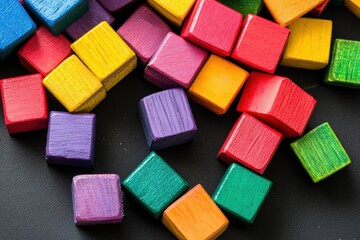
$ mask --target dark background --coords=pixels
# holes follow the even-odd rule
[[[0,114],[0,239],[147,239],[151,240],[176,239],[160,222],[155,220],[126,195],[124,196],[125,218],[121,224],[76,228],[73,222],[71,191],[72,176],[85,173],[117,173],[123,180],[149,153],[137,111],[137,104],[141,98],[160,90],[142,79],[142,69],[138,68],[109,92],[107,97],[93,112],[97,115],[96,166],[93,170],[86,170],[48,166],[45,159],[46,130],[9,136],[4,123],[2,109]],[[289,147],[290,140],[285,138],[263,176],[274,182],[273,186],[253,225],[248,225],[232,220],[227,230],[218,239],[323,239],[360,240],[360,147],[359,142],[360,90],[332,87],[323,84],[324,71],[311,71],[279,67],[276,74],[289,77],[319,101],[308,126],[307,131],[326,121],[331,125],[352,160],[352,164],[319,184],[313,184]],[[218,116],[194,102],[190,103],[198,128],[198,133],[192,143],[164,150],[158,152],[175,170],[189,182],[191,188],[200,182],[211,196],[226,169],[226,165],[216,159],[216,155],[232,126],[240,114],[234,110],[239,98],[238,96],[226,115]],[[344,7],[338,8],[330,6],[321,17],[333,20],[333,38],[360,40],[360,21]],[[18,63],[16,53],[4,62],[0,62],[0,79],[27,74],[26,70]],[[65,110],[50,94],[49,100],[50,110]],[[125,19],[130,11],[126,14],[119,14],[120,19]],[[269,16],[265,9],[262,15]]]

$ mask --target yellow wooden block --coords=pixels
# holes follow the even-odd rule
[[[360,0],[344,0],[344,5],[359,18],[360,18]]]
[[[308,18],[300,18],[288,26],[291,31],[291,33],[286,46],[280,65],[314,70],[322,69],[328,64],[331,46],[332,25],[332,21],[328,20]]]
[[[106,21],[99,24],[76,41],[70,46],[85,64],[102,83],[107,91],[109,90],[134,69],[135,69],[137,64],[136,55]]]
[[[225,59],[213,54],[208,59],[193,82],[188,91],[188,96],[195,101],[219,115],[224,114],[230,106],[249,75],[247,71]]]
[[[198,184],[166,209],[163,214],[162,221],[165,226],[179,239],[186,240],[207,240],[216,239],[220,234],[224,232],[227,227],[229,222],[225,216],[213,201],[202,186]]]
[[[43,84],[58,100],[70,112],[89,112],[101,102],[106,97],[106,92],[102,84],[82,62],[77,56],[73,55],[64,61],[48,75],[43,80]]]

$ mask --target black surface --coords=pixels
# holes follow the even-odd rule
[[[74,175],[85,173],[118,173],[123,180],[149,152],[137,112],[137,103],[143,97],[159,90],[141,78],[141,70],[137,70],[110,91],[107,97],[94,111],[97,115],[96,166],[93,170],[83,170],[48,166],[44,158],[45,152],[46,130],[22,134],[12,137],[8,135],[4,124],[2,109],[0,115],[0,239],[147,239],[152,240],[175,239],[172,235],[160,222],[153,219],[131,199],[125,195],[125,218],[122,224],[76,228],[73,222],[71,191],[71,180]],[[302,239],[360,239],[360,155],[359,146],[360,90],[330,87],[322,83],[324,71],[310,71],[288,68],[279,68],[277,74],[289,77],[317,99],[318,104],[309,124],[308,130],[326,121],[331,125],[352,160],[351,165],[323,182],[314,185],[309,178],[289,147],[289,138],[282,143],[264,175],[275,184],[252,226],[233,221],[223,235],[218,239],[275,239],[279,240]],[[197,104],[190,102],[199,131],[195,139],[192,143],[157,152],[188,181],[191,188],[200,182],[211,195],[228,166],[216,160],[216,155],[229,131],[239,115],[235,110],[235,103],[225,116],[218,116]],[[345,8],[330,7],[322,17],[334,20],[333,37],[360,40],[360,21]],[[9,60],[0,63],[0,78],[16,76],[27,74],[14,55]],[[49,96],[51,110],[64,110],[54,98]]]

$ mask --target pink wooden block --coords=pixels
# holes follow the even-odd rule
[[[317,17],[321,15],[324,11],[327,6],[330,2],[330,0],[325,0],[322,4],[318,5],[318,6],[308,13],[308,15]]]

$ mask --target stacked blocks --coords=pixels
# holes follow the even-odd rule
[[[249,14],[253,14],[258,15],[260,12],[262,8],[263,4],[263,0],[218,0],[218,1],[231,8],[239,12],[245,17]]]
[[[359,18],[360,18],[360,1],[358,0],[345,0],[344,3],[345,6]]]
[[[108,11],[112,12],[116,12],[121,10],[133,3],[137,1],[135,0],[96,0],[105,7]]]

